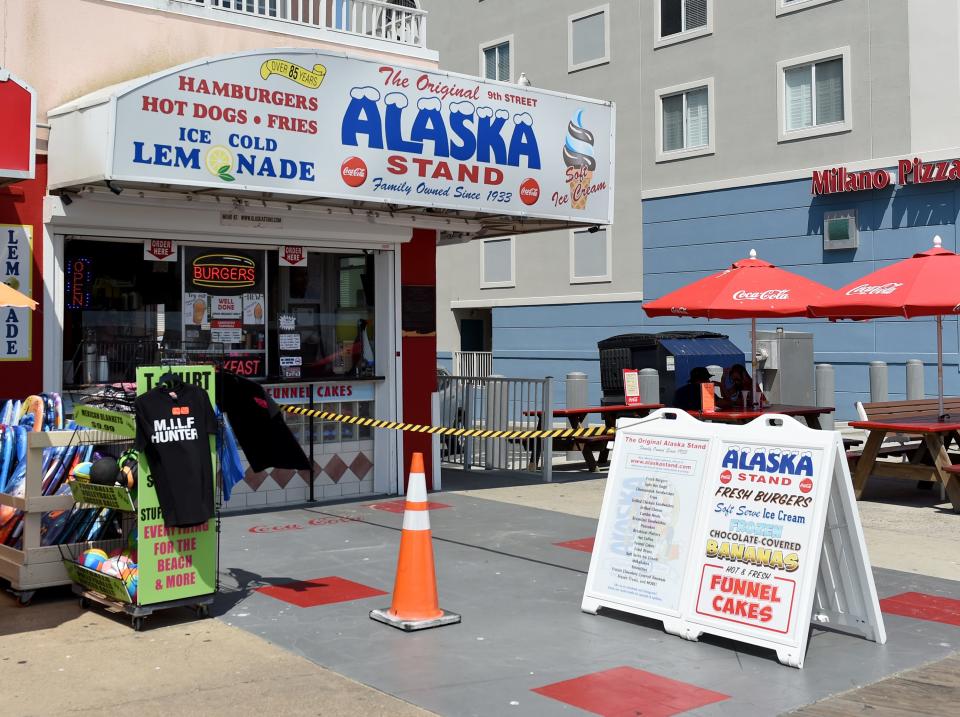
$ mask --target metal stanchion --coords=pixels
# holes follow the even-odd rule
[[[922,361],[917,359],[911,359],[906,362],[906,396],[907,400],[921,400],[925,398],[924,375],[924,365]]]
[[[870,402],[883,402],[888,401],[888,375],[887,364],[882,361],[870,361],[869,367]]]
[[[829,364],[817,364],[815,368],[815,392],[817,406],[824,407],[832,407],[836,405],[835,398],[835,371],[833,366]],[[835,425],[835,412],[820,415],[820,426],[825,430],[833,430]]]
[[[308,492],[308,499],[311,503],[315,501],[315,488],[314,484],[316,476],[315,472],[314,453],[315,432],[314,427],[314,418],[312,414],[309,417],[309,459],[310,465],[309,472],[310,478]],[[309,407],[312,411],[314,408],[314,389],[311,383]]]

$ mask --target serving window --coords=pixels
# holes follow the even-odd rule
[[[283,378],[365,377],[375,375],[374,344],[374,265],[372,255],[331,252],[308,252],[298,266],[277,266],[275,312],[271,314],[271,340],[275,349],[272,353],[272,374]]]
[[[362,253],[314,251],[303,253],[296,266],[281,265],[280,250],[218,248],[182,245],[164,261],[148,260],[142,243],[68,238],[65,248],[64,386],[133,380],[137,365],[184,362],[213,363],[250,378],[304,379],[369,377],[375,375],[374,256]]]

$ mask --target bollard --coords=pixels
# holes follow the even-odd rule
[[[650,368],[645,368],[640,370],[639,374],[640,394],[642,404],[651,404],[660,403],[659,373],[656,369]]]
[[[542,401],[543,420],[542,425],[545,429],[552,428],[552,422],[553,400],[552,391],[553,377],[547,376],[544,381]],[[553,444],[552,439],[537,439],[542,441],[542,473],[543,481],[548,483],[552,481],[552,472]]]
[[[588,387],[587,374],[580,372],[571,372],[566,375],[566,408],[588,406]],[[569,461],[575,461],[584,459],[582,455],[579,451],[568,451],[565,458]]]
[[[924,379],[924,365],[921,360],[911,359],[906,362],[906,396],[907,400],[920,400],[925,398]]]
[[[476,408],[475,403],[477,391],[477,387],[474,381],[467,381],[464,387],[463,420],[463,426],[469,429],[476,428],[475,421],[475,412]],[[469,471],[473,466],[474,460],[475,438],[470,436],[464,438],[463,453],[463,463],[465,471]]]
[[[833,366],[829,364],[817,364],[815,368],[815,385],[816,405],[822,407],[835,407],[835,371]],[[819,416],[822,429],[827,430],[833,430],[835,423],[835,412]]]
[[[888,381],[887,364],[882,361],[870,361],[869,367],[870,402],[883,402],[888,401]]]

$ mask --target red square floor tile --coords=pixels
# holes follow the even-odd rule
[[[880,600],[881,610],[885,613],[943,623],[960,627],[960,600],[914,592],[907,592]]]
[[[335,576],[328,576],[305,581],[292,581],[284,584],[267,586],[255,589],[256,591],[296,606],[306,608],[360,599],[388,594],[383,591]]]
[[[405,499],[400,499],[368,505],[366,507],[376,510],[387,512],[402,514],[405,509]],[[450,505],[441,503],[428,501],[427,506],[428,510],[433,510],[446,508],[450,508]]]
[[[589,538],[584,538],[561,542],[554,543],[553,545],[574,550],[590,553],[592,553],[594,547],[595,539],[594,537],[587,537]]]
[[[631,667],[623,666],[536,688],[532,691],[604,717],[669,717],[713,703],[729,699],[729,696]]]

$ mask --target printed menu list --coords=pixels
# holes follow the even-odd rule
[[[610,511],[597,539],[601,562],[594,581],[596,591],[612,596],[628,597],[663,609],[678,610],[679,602],[708,442],[698,439],[624,434],[616,468],[610,474],[614,484],[607,489],[616,495],[614,509]]]

